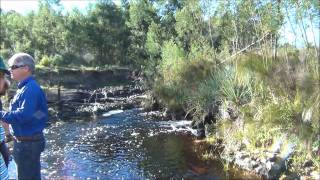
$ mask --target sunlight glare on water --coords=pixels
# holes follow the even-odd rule
[[[118,111],[107,117],[97,120],[88,121],[87,119],[80,121],[61,122],[59,121],[52,124],[45,132],[47,139],[47,147],[42,156],[42,171],[43,179],[70,179],[70,177],[77,179],[145,179],[192,178],[208,177],[212,179],[226,176],[221,163],[212,165],[219,171],[210,171],[206,164],[201,158],[198,153],[194,151],[190,125],[190,121],[160,121],[156,119],[146,118],[139,115],[139,110],[130,110],[122,112]],[[199,165],[204,171],[198,171]]]

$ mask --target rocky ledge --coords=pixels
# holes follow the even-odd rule
[[[145,90],[140,86],[128,85],[123,86],[117,86],[100,88],[95,90],[65,89],[58,92],[57,90],[51,91],[47,91],[48,102],[50,114],[53,119],[61,119],[63,120],[74,119],[85,116],[89,117],[93,115],[93,116],[100,115],[104,112],[117,109],[129,109],[141,107],[141,104],[144,98],[144,94]]]

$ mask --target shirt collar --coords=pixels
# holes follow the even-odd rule
[[[34,79],[32,78],[34,77],[30,76],[26,78],[25,79],[18,83],[18,88],[20,89],[21,88],[26,84],[32,80]]]

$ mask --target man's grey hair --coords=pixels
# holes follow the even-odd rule
[[[14,54],[8,61],[9,66],[16,65],[24,65],[28,66],[29,70],[33,73],[35,69],[35,62],[34,58],[30,55],[26,53],[16,53],[18,54]]]

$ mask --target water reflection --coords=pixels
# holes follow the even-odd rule
[[[194,147],[202,147],[200,146],[194,146],[191,134],[175,132],[170,132],[172,127],[163,125],[155,120],[147,119],[139,115],[139,110],[132,110],[121,112],[100,120],[94,121],[55,122],[45,133],[48,140],[47,148],[42,157],[43,175],[43,179],[167,179],[171,178],[176,179],[192,179],[196,178],[203,179],[215,179],[218,177],[227,177],[220,162],[212,163],[208,164],[199,157],[199,153],[195,153]]]

